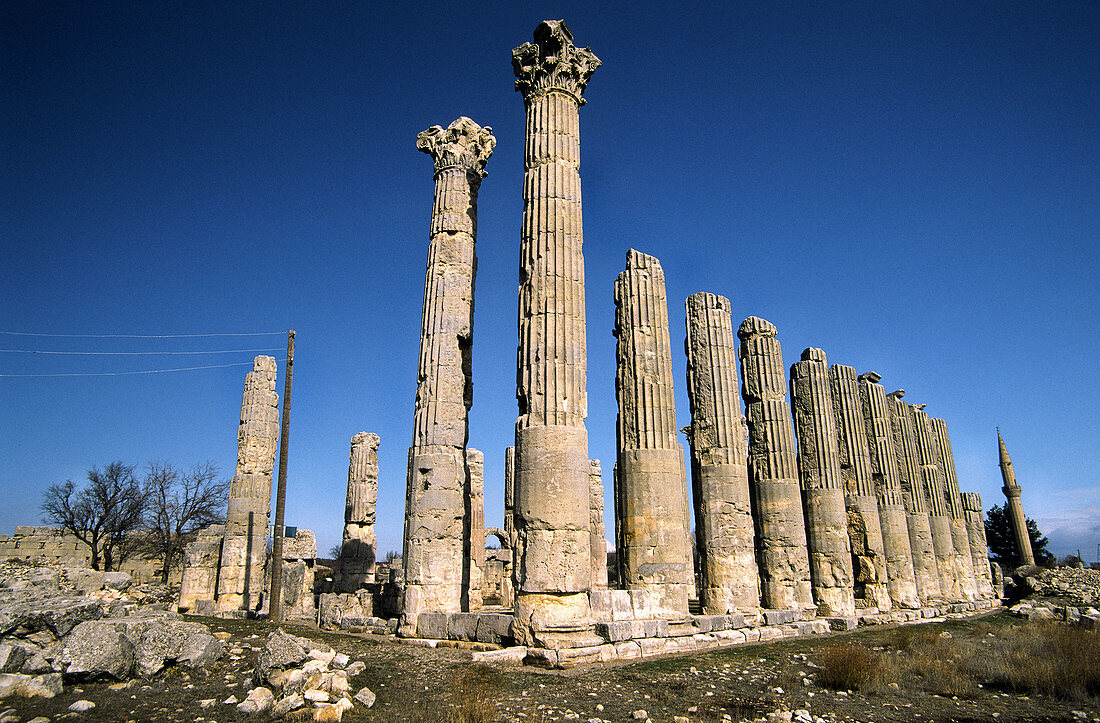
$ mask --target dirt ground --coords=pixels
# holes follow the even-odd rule
[[[398,643],[393,638],[329,633],[292,625],[286,630],[322,641],[368,666],[351,681],[353,691],[367,685],[378,697],[371,710],[358,706],[344,716],[344,721],[469,721],[631,721],[635,711],[646,710],[649,720],[670,721],[677,715],[693,721],[749,721],[775,711],[804,709],[827,720],[882,721],[1100,721],[1100,703],[1095,696],[1070,698],[1040,694],[1027,695],[970,679],[958,697],[930,692],[936,686],[919,675],[907,675],[872,692],[833,690],[818,685],[823,657],[840,644],[852,643],[870,650],[889,651],[904,644],[903,628],[867,628],[841,636],[822,636],[732,647],[704,654],[560,671],[474,666],[468,652],[455,649],[431,649]],[[113,721],[203,721],[269,720],[266,715],[246,716],[224,701],[231,696],[242,701],[251,687],[257,650],[273,627],[261,621],[195,619],[232,635],[226,642],[230,653],[207,672],[172,668],[157,678],[120,684],[107,681],[70,685],[54,699],[4,699],[0,710],[26,723],[35,717]],[[1028,623],[1001,612],[986,617],[921,625],[922,635],[980,642],[1012,635]],[[81,699],[95,702],[95,709],[83,714],[69,713],[68,706]]]

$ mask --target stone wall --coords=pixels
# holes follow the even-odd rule
[[[90,548],[76,537],[60,528],[44,526],[17,526],[11,536],[0,534],[0,560],[16,559],[62,567],[91,567]],[[140,584],[160,581],[162,559],[135,557],[121,561],[118,571],[130,574],[134,581]],[[175,566],[170,571],[169,584],[178,584],[182,577],[182,566]]]

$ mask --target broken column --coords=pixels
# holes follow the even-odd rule
[[[742,385],[748,431],[748,461],[757,545],[757,554],[762,606],[771,609],[815,609],[812,591],[795,444],[791,420],[791,410],[787,400],[787,381],[775,326],[760,317],[748,317],[738,329]]]
[[[888,591],[893,605],[908,608],[919,608],[920,604],[914,570],[913,558],[904,499],[899,477],[889,413],[884,388],[878,383],[881,378],[877,373],[869,372],[858,376],[861,407],[866,431],[873,483],[879,507],[879,515],[886,566]]]
[[[918,460],[912,417],[904,400],[905,391],[900,389],[886,395],[899,480],[903,492],[917,591],[923,606],[943,601],[940,578],[932,535],[928,501],[925,492]]]
[[[622,507],[617,523],[622,527],[620,554],[626,589],[645,589],[656,593],[656,606],[670,614],[687,614],[693,572],[687,513],[687,496],[683,451],[677,436],[667,304],[663,271],[657,259],[632,249],[627,252],[626,268],[617,278],[613,287],[616,310],[614,333],[617,339],[616,396],[619,408],[617,427],[618,498]]]
[[[412,445],[409,451],[403,560],[405,580],[402,633],[415,635],[417,615],[422,612],[460,612],[463,601],[464,517],[467,465],[468,412],[472,404],[471,366],[477,194],[495,143],[491,131],[462,116],[445,129],[437,125],[418,134],[416,147],[434,158],[435,184],[426,275]]]
[[[878,501],[875,490],[867,433],[863,418],[856,372],[852,366],[833,365],[829,370],[834,416],[836,421],[840,469],[849,521],[848,530],[853,558],[853,580],[857,602],[884,612],[892,608],[887,584],[888,576]]]
[[[808,347],[790,370],[791,404],[793,411],[798,449],[797,459],[800,476],[813,592],[820,616],[853,616],[855,612],[851,549],[848,533],[848,520],[840,469],[836,428],[825,351]]]
[[[482,452],[469,447],[466,452],[468,475],[465,496],[465,548],[463,578],[464,576],[463,594],[465,599],[464,610],[469,611],[481,610],[483,603],[483,591],[486,538],[484,519],[484,456]]]
[[[736,351],[731,324],[731,305],[726,297],[699,291],[686,300],[687,329],[685,347],[687,358],[687,383],[692,423],[685,428],[690,447],[697,544],[701,573],[700,603],[706,614],[755,613],[760,606],[760,588],[754,546],[754,533],[748,476],[746,422],[740,410],[736,366]]]
[[[995,597],[984,524],[984,514],[980,494],[972,492],[964,492],[961,496],[975,577],[979,597],[985,599],[991,599]]]
[[[246,375],[238,433],[238,458],[236,472],[230,484],[225,536],[222,547],[216,607],[218,611],[259,610],[264,602],[264,579],[273,469],[279,430],[275,358],[268,356],[257,356],[254,360],[253,370]]]
[[[534,32],[534,40],[512,50],[516,90],[523,94],[526,111],[523,196],[524,210],[521,230],[517,390],[515,519],[517,539],[515,567],[516,599],[513,632],[519,645],[559,646],[562,636],[585,631],[591,626],[588,593],[591,583],[589,464],[587,430],[585,297],[579,164],[579,109],[588,80],[602,62],[588,49],[576,48],[566,24],[558,19],[541,22]]]
[[[947,511],[944,476],[937,459],[928,415],[924,410],[925,404],[908,405],[912,417],[921,476],[929,503],[930,523],[942,594],[950,603],[964,600],[960,583],[960,577],[951,530],[951,521]]]
[[[597,589],[606,589],[608,584],[607,548],[604,518],[604,489],[602,481],[602,468],[599,460],[590,460],[589,486],[590,494],[590,536],[592,567],[592,588]]]
[[[504,483],[504,531],[507,539],[506,543],[510,551],[515,549],[514,502],[514,447],[510,446],[505,449]]]
[[[942,472],[945,485],[945,501],[950,522],[952,539],[959,585],[964,600],[972,601],[978,599],[978,593],[970,546],[953,453],[945,420],[933,417],[930,421],[933,446],[938,464]]]
[[[339,560],[335,592],[353,592],[374,580],[377,545],[374,529],[378,488],[378,451],[381,439],[378,435],[365,432],[360,432],[351,438],[343,535]]]
[[[1022,490],[1016,479],[1013,466],[1003,439],[997,428],[1001,471],[1004,485],[1002,490],[1007,499],[1006,510],[1012,529],[1020,565],[1035,565],[1033,550],[1025,516],[1022,508],[1021,495]]]

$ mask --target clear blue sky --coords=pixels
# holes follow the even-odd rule
[[[1098,247],[1100,224],[1100,6],[1094,2],[973,3],[528,4],[46,2],[15,0],[0,4],[0,242],[0,331],[60,334],[204,334],[298,330],[286,522],[316,530],[322,551],[340,539],[350,437],[362,429],[382,435],[378,534],[381,550],[400,549],[406,455],[411,429],[432,181],[432,160],[414,149],[417,132],[464,115],[493,128],[498,142],[480,193],[471,445],[486,452],[487,524],[501,525],[503,457],[515,420],[516,295],[521,207],[523,102],[513,88],[510,54],[544,18],[561,18],[605,63],[592,77],[581,113],[589,357],[590,452],[610,473],[614,452],[614,357],[612,283],[630,246],[661,258],[668,281],[679,424],[689,423],[682,349],[684,297],[702,289],[730,297],[735,321],[757,314],[777,324],[788,366],[808,345],[824,348],[831,361],[873,371],[948,422],[963,489],[981,492],[986,506],[1001,502],[995,427],[1000,425],[1024,489],[1024,505],[1062,555],[1080,548],[1091,561],[1100,542]],[[245,365],[170,374],[0,378],[0,533],[38,520],[42,489],[116,459],[132,463],[214,461],[231,476]],[[1,352],[0,374],[109,372],[248,362],[255,353],[196,356],[51,356]],[[171,351],[284,348],[283,336],[157,340],[2,336],[3,350]]]

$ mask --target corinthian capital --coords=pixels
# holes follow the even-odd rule
[[[572,34],[563,20],[545,20],[534,31],[534,43],[526,43],[512,50],[512,59],[516,90],[523,93],[525,99],[542,95],[552,89],[564,91],[574,96],[579,103],[585,103],[582,97],[591,74],[603,63],[587,48],[576,48],[572,42]]]
[[[486,176],[485,166],[494,149],[496,140],[492,133],[491,127],[482,127],[467,117],[460,117],[445,129],[440,126],[433,126],[418,134],[416,148],[432,156],[436,172],[452,167],[457,167],[480,178]]]

